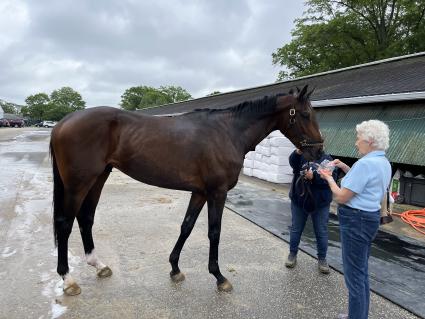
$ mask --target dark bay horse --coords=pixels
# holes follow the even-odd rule
[[[210,246],[208,270],[216,277],[218,290],[230,291],[233,285],[221,274],[218,261],[218,250],[223,209],[228,191],[236,185],[245,154],[251,150],[272,131],[279,130],[298,148],[302,149],[307,159],[315,159],[321,155],[323,142],[313,110],[310,104],[306,86],[295,94],[279,95],[242,103],[228,109],[218,110],[203,109],[173,117],[154,117],[107,107],[91,108],[68,115],[54,127],[51,134],[50,151],[53,164],[54,200],[53,218],[55,239],[58,249],[58,261],[57,272],[64,280],[63,291],[69,295],[77,295],[82,291],[69,273],[68,260],[68,241],[75,217],[79,225],[87,263],[96,267],[99,278],[112,275],[112,270],[96,257],[92,233],[95,211],[104,185],[113,167],[141,182],[161,187],[190,191],[192,194],[182,226],[180,235],[170,256],[171,278],[177,282],[185,279],[178,266],[181,250],[193,227],[204,204],[208,204],[208,235]]]

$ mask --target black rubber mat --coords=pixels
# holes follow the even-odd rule
[[[425,304],[424,300],[425,290],[425,244],[405,236],[397,236],[380,230],[372,246],[369,264],[370,285],[371,290],[415,314],[425,319]],[[245,182],[240,181],[237,185],[228,195],[226,207],[268,231],[289,243],[289,235],[291,222],[290,201],[276,192],[260,188]],[[328,262],[331,267],[342,273],[342,263],[338,224],[337,218],[331,215],[329,226],[329,233]],[[316,258],[316,242],[310,218],[303,233],[300,245],[300,249]]]

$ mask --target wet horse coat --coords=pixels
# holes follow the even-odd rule
[[[107,107],[92,108],[70,114],[57,124],[52,131],[50,148],[53,165],[54,185],[54,227],[55,239],[58,246],[58,274],[64,278],[64,292],[71,295],[80,293],[80,288],[70,275],[67,255],[69,237],[75,217],[78,221],[88,264],[97,267],[99,277],[111,276],[111,270],[100,261],[95,254],[92,233],[95,212],[103,186],[113,167],[139,181],[161,187],[190,191],[192,195],[181,229],[181,233],[169,259],[172,269],[170,275],[173,280],[178,281],[185,279],[178,266],[181,250],[193,227],[204,204],[208,204],[208,236],[210,241],[209,270],[216,278],[219,290],[228,291],[232,289],[232,285],[220,272],[218,261],[218,250],[221,228],[221,219],[227,192],[235,186],[247,152],[251,150],[272,131],[279,130],[284,134],[299,148],[304,150],[305,157],[317,158],[322,150],[322,139],[308,97],[307,86],[299,94],[280,95],[247,102],[224,110],[200,110],[173,117],[154,117]]]

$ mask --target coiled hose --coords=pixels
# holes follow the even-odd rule
[[[418,210],[408,210],[401,213],[393,213],[391,214],[401,218],[401,220],[408,224],[420,233],[425,235],[425,208]]]

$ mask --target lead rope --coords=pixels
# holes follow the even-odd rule
[[[311,183],[303,177],[301,173],[300,173],[295,183],[295,190],[301,189],[300,196],[304,198],[302,206],[302,207],[307,213],[311,213],[317,210],[317,204],[316,202],[313,194],[310,187]],[[307,210],[305,206],[308,199],[309,197],[310,199],[313,204],[313,210]],[[310,165],[308,161],[308,163],[308,168]]]

